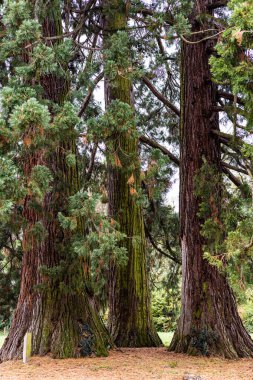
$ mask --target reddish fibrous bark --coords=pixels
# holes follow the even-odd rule
[[[209,65],[209,59],[215,40],[208,40],[194,44],[182,43],[182,67],[181,144],[180,173],[180,209],[181,231],[182,265],[183,276],[182,287],[182,310],[178,326],[170,347],[171,350],[192,354],[219,355],[228,358],[247,357],[253,355],[253,344],[239,317],[234,296],[225,276],[215,267],[210,265],[207,260],[203,258],[203,251],[206,241],[201,233],[203,221],[199,213],[202,199],[196,196],[196,177],[205,163],[214,169],[217,173],[221,173],[220,143],[217,137],[210,131],[219,129],[219,121],[217,113],[212,111],[217,102],[217,86],[212,82]],[[197,0],[190,18],[191,32],[198,32],[207,28],[205,13],[211,13],[207,0]],[[211,207],[215,217],[219,219],[222,197],[222,189],[220,185],[220,189],[216,189],[216,194],[208,194],[212,202]],[[191,41],[198,41],[206,34],[196,34],[191,36]],[[215,181],[214,177],[208,180]]]

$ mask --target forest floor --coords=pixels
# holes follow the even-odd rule
[[[24,364],[20,361],[6,362],[0,365],[0,380],[72,380],[76,379],[81,380],[149,380],[153,379],[160,380],[182,380],[185,374],[192,374],[200,376],[202,380],[253,380],[253,360],[244,359],[236,361],[231,361],[214,358],[205,358],[189,357],[185,355],[169,353],[165,348],[144,348],[140,349],[132,349],[112,350],[108,358],[96,358],[57,360],[46,357],[33,357],[28,364]]]
[[[253,359],[230,360],[226,360],[215,358],[191,357],[184,355],[171,353],[165,348],[142,348],[140,349],[124,349],[112,350],[108,358],[90,358],[78,359],[56,360],[49,357],[33,357],[28,364],[23,364],[21,360],[2,363],[0,366],[0,379],[3,380],[111,380],[182,380],[185,374],[191,374],[200,376],[202,380],[253,380]]]

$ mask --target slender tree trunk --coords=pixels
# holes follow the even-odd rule
[[[53,190],[45,196],[43,203],[39,208],[34,206],[35,198],[31,195],[27,196],[25,200],[23,215],[27,222],[23,240],[23,254],[21,287],[17,306],[9,334],[0,352],[0,360],[9,360],[21,357],[22,353],[24,336],[28,331],[32,333],[33,354],[45,355],[50,352],[53,357],[60,358],[86,356],[94,353],[98,355],[106,355],[108,346],[111,342],[107,332],[98,314],[93,298],[92,291],[89,287],[83,263],[71,254],[71,236],[69,232],[61,228],[58,221],[58,211],[65,212],[69,196],[74,194],[80,189],[78,167],[69,167],[66,163],[66,152],[76,153],[76,145],[73,139],[73,131],[69,131],[71,136],[63,141],[59,142],[55,152],[46,152],[45,148],[35,152],[27,152],[24,169],[25,176],[28,180],[35,165],[47,165],[54,175]],[[58,105],[62,104],[69,88],[68,81],[55,75],[48,75],[41,79],[45,98]],[[44,36],[62,35],[61,17],[59,1],[55,0],[50,2],[47,7],[46,18],[42,23],[42,27]],[[40,241],[33,236],[33,228],[38,221],[42,224],[47,235]],[[82,221],[79,221],[79,231],[83,234]]]
[[[146,263],[146,248],[143,217],[141,208],[137,201],[135,192],[140,189],[140,167],[138,153],[138,140],[134,135],[135,131],[116,134],[113,139],[111,149],[116,153],[118,161],[115,166],[109,163],[108,185],[109,201],[109,215],[119,223],[121,231],[127,235],[125,245],[128,256],[128,265],[120,268],[115,261],[111,263],[109,278],[109,329],[115,341],[116,345],[129,347],[156,346],[162,344],[153,326],[150,307],[150,296]],[[127,16],[126,3],[122,0],[115,0],[111,1],[104,1],[105,23],[105,46],[110,49],[110,38],[121,30],[125,30],[127,23]],[[113,81],[106,77],[105,96],[107,109],[113,101],[118,100],[133,107],[132,94],[132,84],[126,75],[120,73],[120,66],[118,74]]]
[[[203,257],[203,247],[206,243],[201,231],[204,220],[201,219],[199,212],[202,199],[196,196],[196,179],[204,165],[207,165],[217,173],[221,173],[220,148],[218,139],[212,134],[210,130],[219,128],[219,121],[218,114],[212,109],[216,104],[216,85],[212,83],[208,61],[214,40],[208,40],[195,44],[183,43],[182,50],[182,100],[181,131],[180,204],[181,238],[183,273],[182,292],[182,308],[177,330],[173,338],[170,349],[175,351],[191,354],[219,355],[228,358],[247,357],[253,355],[253,343],[243,326],[238,313],[234,296],[225,277],[216,267],[212,266]],[[207,11],[207,0],[198,0],[195,4],[190,20],[193,32],[197,32],[208,28],[203,16]],[[218,218],[221,211],[221,186],[216,189],[216,193],[208,193],[211,211]],[[205,33],[192,35],[191,40],[199,40],[206,36]],[[216,180],[210,176],[201,179],[207,181],[207,185]]]

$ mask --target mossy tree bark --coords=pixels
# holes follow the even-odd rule
[[[122,133],[116,133],[111,140],[108,150],[112,150],[117,155],[116,164],[109,163],[108,187],[109,205],[109,215],[120,224],[120,229],[127,237],[124,245],[127,249],[128,263],[125,267],[121,267],[114,262],[111,263],[109,277],[109,329],[117,346],[132,347],[159,346],[161,342],[153,326],[150,307],[150,296],[146,263],[146,253],[143,214],[141,208],[137,201],[136,194],[140,187],[140,166],[138,154],[138,140],[136,136],[136,126],[133,131]],[[122,0],[103,1],[104,19],[105,48],[110,49],[110,38],[119,32],[127,29],[127,16],[126,2]],[[114,79],[105,78],[105,91],[106,109],[110,106],[113,101],[118,100],[129,105],[133,108],[132,89],[132,84],[126,73],[120,73],[124,68],[118,67],[118,73]]]
[[[58,212],[66,211],[69,196],[75,194],[80,188],[78,166],[69,167],[66,162],[66,153],[72,152],[76,155],[76,146],[73,130],[68,132],[70,137],[56,143],[55,152],[50,151],[44,148],[34,152],[27,149],[27,154],[23,171],[28,180],[35,165],[47,165],[51,170],[54,176],[52,190],[45,197],[42,203],[35,206],[35,198],[31,195],[27,196],[24,203],[23,215],[26,221],[26,226],[23,239],[23,254],[21,288],[10,331],[0,352],[0,361],[20,358],[22,354],[24,336],[28,331],[32,333],[32,353],[42,355],[49,353],[56,358],[61,358],[85,356],[92,354],[107,355],[107,349],[111,342],[108,334],[97,312],[93,297],[92,290],[89,286],[88,276],[85,272],[83,263],[72,254],[70,233],[60,227],[58,220]],[[61,106],[69,89],[68,79],[55,75],[42,76],[40,81],[44,91],[44,98]],[[62,24],[59,0],[47,2],[46,16],[42,23],[44,37],[62,35]],[[34,238],[32,231],[37,222],[41,222],[46,233],[45,237],[40,241]],[[43,267],[55,272],[52,276],[42,272]],[[79,233],[83,234],[82,220],[79,220]]]
[[[219,355],[228,358],[247,357],[253,355],[253,343],[243,326],[238,313],[234,296],[225,277],[216,267],[212,266],[203,257],[203,247],[206,243],[201,231],[204,220],[201,219],[199,212],[202,199],[196,196],[196,184],[195,180],[204,164],[214,169],[217,173],[221,173],[219,141],[211,131],[219,128],[219,120],[218,113],[213,110],[217,100],[217,86],[212,83],[209,65],[208,61],[215,41],[208,40],[193,44],[182,42],[182,90],[181,139],[180,196],[181,239],[183,272],[182,293],[182,310],[176,333],[173,338],[170,349],[175,351],[191,354]],[[208,12],[206,0],[195,1],[194,9],[190,17],[192,32],[197,32],[208,29],[205,16]],[[218,186],[215,193],[207,194],[210,200],[211,212],[219,219],[220,214],[222,189]],[[205,32],[191,36],[191,41],[197,41],[206,36]],[[210,176],[204,179],[210,182],[216,180]]]

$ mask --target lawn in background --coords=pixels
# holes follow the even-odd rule
[[[158,333],[164,345],[164,346],[168,347],[171,341],[173,336],[173,332],[160,332]],[[6,336],[2,333],[0,331],[0,349],[2,345]],[[253,339],[253,334],[250,334],[252,339]]]
[[[169,333],[161,332],[159,333],[158,333],[164,345],[167,346],[169,345],[173,336],[173,332],[167,332]],[[0,334],[0,349],[2,345],[6,336],[7,335],[4,335],[1,331]]]
[[[170,345],[174,332],[159,332],[158,334],[160,338],[162,341],[162,342],[166,347]]]

